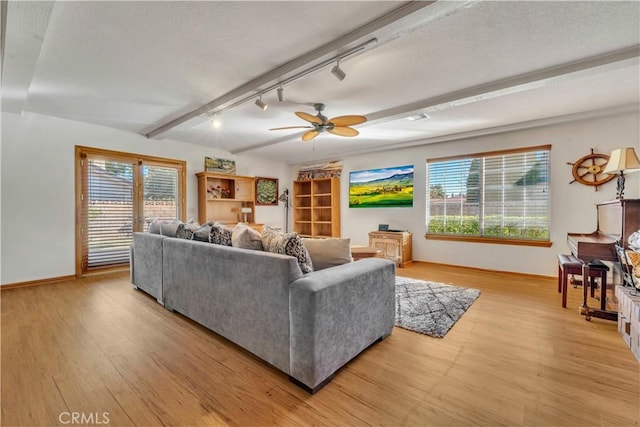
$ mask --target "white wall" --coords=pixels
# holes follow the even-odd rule
[[[595,203],[615,198],[615,180],[603,186],[597,191],[577,183],[569,184],[572,179],[570,162],[574,162],[592,148],[605,154],[617,147],[634,146],[640,154],[640,123],[637,113],[562,124],[465,140],[344,158],[343,178],[341,184],[341,214],[342,236],[351,237],[354,244],[367,244],[369,231],[376,230],[379,223],[388,223],[393,228],[413,231],[414,259],[441,263],[552,276],[556,274],[555,253],[567,253],[566,232],[589,232],[596,228]],[[197,185],[194,173],[203,170],[204,156],[236,159],[238,174],[280,178],[280,189],[289,188],[297,170],[281,163],[247,156],[234,156],[221,150],[172,141],[149,140],[136,134],[83,123],[31,114],[19,115],[2,113],[1,178],[1,283],[6,284],[75,274],[74,195],[74,146],[79,145],[187,160],[187,217],[197,217]],[[430,158],[536,145],[551,144],[552,186],[551,248],[544,248],[425,240],[425,159]],[[348,173],[354,170],[415,164],[414,208],[348,209]],[[276,207],[256,207],[257,221],[282,228],[284,222],[283,205]],[[640,173],[628,175],[625,198],[640,198]]]
[[[616,191],[615,180],[600,187],[598,192],[589,187],[577,183],[569,184],[572,179],[571,166],[566,162],[574,162],[594,148],[597,153],[608,153],[614,148],[634,146],[640,155],[639,114],[625,114],[612,117],[580,121],[469,139],[453,142],[435,144],[344,158],[344,166],[341,182],[341,221],[342,237],[351,237],[353,244],[368,244],[368,231],[376,230],[380,223],[388,224],[392,229],[407,229],[413,233],[413,256],[415,260],[540,275],[555,276],[557,267],[556,253],[568,253],[565,236],[569,232],[590,232],[596,230],[596,214],[595,203],[615,199]],[[425,221],[426,159],[519,147],[537,146],[551,143],[551,235],[552,247],[548,248],[508,245],[430,240],[424,239]],[[392,208],[348,209],[348,182],[349,172],[360,170],[414,164],[414,208]],[[626,186],[625,198],[640,198],[640,173],[628,175]],[[294,167],[292,173],[298,170]]]
[[[279,179],[281,192],[291,180],[290,169],[284,163],[247,156],[234,156],[225,151],[192,144],[165,140],[149,140],[137,134],[89,124],[33,114],[18,115],[2,113],[1,178],[1,283],[5,284],[64,276],[75,274],[74,146],[79,145],[183,160],[187,161],[187,218],[197,218],[197,184],[195,173],[204,170],[204,156],[236,159],[237,173],[241,175],[274,177]],[[256,221],[278,227],[284,227],[284,206],[256,206]]]

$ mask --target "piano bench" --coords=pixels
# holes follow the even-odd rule
[[[572,255],[558,254],[558,292],[562,294],[562,307],[566,309],[567,290],[568,275],[582,275],[582,270],[584,263],[582,260]]]
[[[595,277],[600,279],[600,296],[601,310],[606,310],[607,286],[607,272],[611,269],[605,264],[599,260],[593,260],[586,265],[588,270],[586,275],[591,279],[591,297],[594,297],[594,290],[596,286],[594,281]]]

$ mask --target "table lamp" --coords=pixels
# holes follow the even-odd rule
[[[249,207],[243,207],[242,206],[241,211],[243,214],[244,218],[244,222],[247,223],[247,215],[251,213],[252,211],[253,210]]]
[[[616,198],[622,200],[624,191],[625,180],[624,171],[635,171],[640,170],[640,161],[633,147],[627,147],[625,148],[616,149],[611,152],[609,160],[605,167],[603,173],[608,174],[618,174],[617,189],[617,194]]]

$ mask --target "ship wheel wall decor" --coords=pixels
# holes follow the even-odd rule
[[[574,178],[570,183],[578,182],[578,183],[589,186],[594,186],[596,191],[598,191],[598,186],[606,183],[616,178],[616,175],[606,174],[603,173],[606,165],[609,160],[609,156],[605,154],[595,153],[593,147],[590,154],[586,155],[579,159],[574,163],[566,163],[573,166],[572,173]]]

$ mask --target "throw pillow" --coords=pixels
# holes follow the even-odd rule
[[[320,270],[347,263],[352,262],[350,243],[350,238],[328,238],[324,239],[304,238],[302,240],[304,245],[307,249],[311,258],[313,264],[314,270]]]
[[[164,222],[160,224],[160,234],[164,236],[171,237],[176,237],[176,234],[178,227],[182,222],[178,220],[175,220],[171,222]]]
[[[231,240],[232,246],[245,249],[263,250],[262,238],[261,234],[252,228],[247,225],[243,223],[238,223],[233,230]]]
[[[290,233],[284,233],[265,226],[262,236],[263,249],[269,252],[292,256],[296,258],[303,273],[309,273],[313,271],[313,264],[308,252],[298,234],[294,232]]]
[[[205,242],[209,242],[209,238],[211,229],[213,222],[207,222],[199,227],[198,229],[194,231],[192,238],[192,240]]]
[[[222,224],[216,222],[212,225],[209,237],[209,242],[215,244],[227,246],[232,246],[232,230]]]
[[[189,240],[193,239],[194,232],[200,228],[200,225],[196,222],[190,222],[185,224],[184,223],[178,224],[176,233],[176,237]]]
[[[176,233],[179,225],[183,223],[179,220],[165,221],[159,221],[158,219],[154,219],[149,225],[148,232],[152,234],[160,234],[164,236],[172,237],[176,237]]]
[[[161,234],[161,223],[156,220],[153,220],[149,225],[148,232],[152,234]]]

